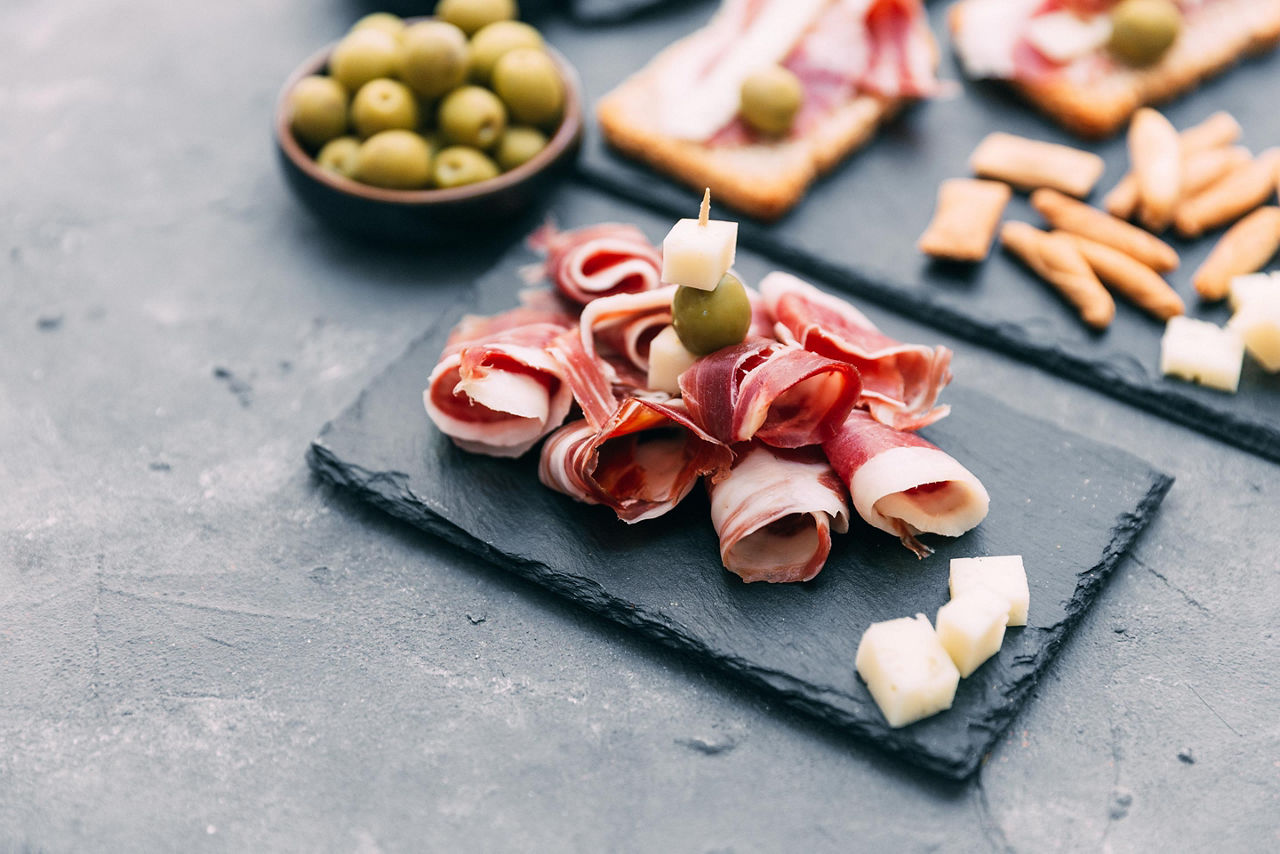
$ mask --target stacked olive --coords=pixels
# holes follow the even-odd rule
[[[374,13],[359,20],[329,55],[328,74],[303,78],[288,95],[289,120],[295,138],[313,153],[320,167],[360,182],[389,189],[450,188],[486,180],[524,164],[540,152],[562,119],[565,99],[564,83],[537,30],[516,20],[515,0],[440,0],[433,19],[409,24],[389,13]]]

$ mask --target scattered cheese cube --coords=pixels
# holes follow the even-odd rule
[[[1212,323],[1181,316],[1169,319],[1161,344],[1161,373],[1233,393],[1237,391],[1243,362],[1244,344],[1240,334],[1234,330],[1224,329]]]
[[[680,340],[673,326],[667,325],[651,342],[649,353],[648,382],[649,388],[666,392],[673,395],[680,395],[680,390],[678,382],[679,376],[697,360],[698,356],[687,350]]]
[[[1090,17],[1081,17],[1071,11],[1063,10],[1033,17],[1026,25],[1025,37],[1032,47],[1055,63],[1064,64],[1097,51],[1106,45],[1112,34],[1112,21],[1108,14],[1096,14]]]
[[[1008,627],[1027,625],[1029,602],[1029,589],[1022,556],[1010,556],[993,556],[969,558],[953,558],[950,563],[950,596],[955,599],[975,589],[985,589],[1003,598],[1008,604]]]
[[[704,226],[696,219],[680,219],[663,241],[662,282],[710,291],[715,289],[723,275],[732,267],[736,256],[737,221],[708,220]]]
[[[926,617],[920,614],[913,618],[903,618],[871,624],[862,637],[856,655],[856,668],[890,726],[896,729],[951,707],[959,679],[959,673]]]
[[[1239,311],[1245,303],[1255,297],[1268,293],[1280,293],[1280,276],[1273,273],[1254,273],[1234,277],[1230,282],[1229,301],[1230,306],[1233,311]]]
[[[940,608],[936,618],[936,630],[938,638],[959,671],[962,678],[971,675],[978,667],[999,650],[1003,640],[1010,610],[1007,598],[984,588],[975,588],[964,593]]]
[[[1271,290],[1251,295],[1228,323],[1228,329],[1238,333],[1249,353],[1269,373],[1280,372],[1280,285],[1272,285]]]

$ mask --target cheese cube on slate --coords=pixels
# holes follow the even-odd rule
[[[985,589],[1003,598],[1008,604],[1008,626],[1026,626],[1029,606],[1029,589],[1022,556],[1010,556],[993,556],[969,558],[953,558],[950,563],[950,596],[955,599],[975,589]]]
[[[1248,352],[1267,372],[1274,373],[1280,371],[1280,286],[1273,285],[1271,291],[1250,296],[1248,300],[1229,322],[1227,327],[1240,335]]]
[[[951,707],[959,679],[959,673],[926,617],[921,613],[914,618],[902,618],[872,624],[863,635],[856,654],[856,668],[890,726],[899,728]]]
[[[705,290],[714,290],[722,277],[734,265],[738,222],[710,220],[702,226],[698,219],[680,219],[664,239],[662,282]]]
[[[1237,391],[1243,362],[1244,344],[1240,334],[1234,330],[1224,329],[1212,323],[1182,316],[1169,319],[1161,344],[1161,373],[1233,393]]]
[[[1253,273],[1234,277],[1230,282],[1229,301],[1230,306],[1233,311],[1239,311],[1247,301],[1266,293],[1280,293],[1280,277],[1274,273]]]
[[[673,326],[667,325],[651,342],[649,354],[648,383],[649,388],[666,392],[673,395],[680,395],[680,390],[678,383],[679,376],[697,360],[698,356],[687,350],[680,340]]]
[[[939,640],[963,677],[968,677],[983,663],[997,652],[1002,644],[1009,615],[1009,601],[1004,597],[984,588],[976,588],[954,598],[937,612],[936,629]]]

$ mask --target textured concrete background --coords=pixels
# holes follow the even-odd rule
[[[363,11],[355,2],[280,0],[195,5],[141,0],[7,0],[0,13],[0,539],[0,850],[663,850],[701,852],[795,850],[1260,850],[1280,846],[1280,643],[1275,636],[1280,468],[971,346],[960,345],[956,373],[1011,404],[1138,452],[1180,478],[1151,531],[1102,596],[974,784],[944,785],[438,543],[315,485],[302,460],[307,441],[484,268],[483,258],[392,252],[335,241],[292,202],[275,171],[267,125],[277,86],[294,64]]]

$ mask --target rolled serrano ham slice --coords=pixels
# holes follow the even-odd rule
[[[791,448],[817,444],[831,438],[858,401],[860,386],[858,371],[848,363],[821,356],[797,346],[766,339],[758,339],[722,349],[701,358],[679,377],[681,395],[695,421],[708,433],[728,445],[756,438],[772,446]]]
[[[635,293],[626,293],[598,298],[586,305],[579,319],[579,326],[583,349],[592,357],[601,357],[613,370],[612,380],[626,386],[641,388],[646,386],[649,363],[649,347],[653,339],[672,319],[671,305],[676,286],[665,286],[658,289]]]
[[[807,581],[815,577],[824,565],[831,547],[831,529],[842,533],[848,530],[848,507],[842,482],[817,448],[779,450],[756,442],[738,455],[729,473],[718,482],[709,483],[712,521],[720,541],[720,553],[724,566],[747,582],[762,581],[774,583]]]
[[[900,430],[913,430],[937,421],[949,413],[949,406],[936,404],[939,393],[951,380],[949,348],[900,343],[881,333],[869,319],[850,304],[786,273],[772,272],[761,282],[760,289],[766,305],[776,321],[778,338],[795,341],[808,350],[833,359],[848,362],[858,368],[862,380],[861,403],[877,421]]]
[[[835,438],[822,445],[828,459],[849,489],[855,510],[869,525],[898,536],[904,545],[922,558],[933,551],[915,539],[921,532],[956,537],[977,526],[988,515],[989,495],[979,480],[952,457],[914,433],[894,430],[877,422],[866,412],[854,411]]]
[[[529,237],[528,244],[533,250],[547,253],[545,263],[529,269],[532,275],[546,276],[563,296],[575,303],[584,305],[597,298],[616,294],[644,292],[660,286],[661,254],[637,227],[623,224],[604,224],[567,231],[559,231],[549,222]]]
[[[545,349],[574,322],[566,315],[551,310],[522,307],[491,317],[466,316],[452,332],[440,360],[430,375],[423,397],[426,412],[439,429],[466,451],[500,457],[518,457],[527,451],[541,438],[563,422],[573,401],[561,366]]]
[[[684,498],[704,474],[716,478],[731,463],[731,450],[702,431],[688,416],[678,401],[663,403],[637,398],[625,398],[607,421],[597,429],[586,419],[571,423],[552,434],[543,445],[538,475],[544,485],[585,503],[606,505],[614,510],[622,521],[632,523],[664,515]]]

